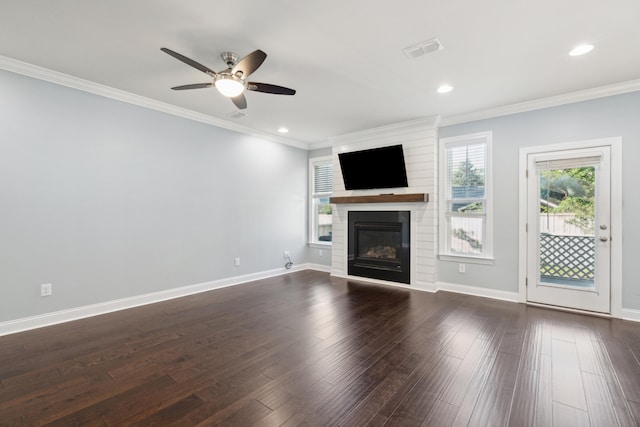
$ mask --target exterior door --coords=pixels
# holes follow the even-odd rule
[[[527,301],[575,309],[605,313],[610,313],[611,309],[611,254],[610,207],[611,203],[610,188],[610,146],[529,154],[527,158]]]

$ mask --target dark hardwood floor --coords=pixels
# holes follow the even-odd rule
[[[0,425],[103,426],[141,425],[320,426],[467,426],[634,426],[640,422],[640,324],[565,313],[517,304],[444,292],[433,294],[329,278],[327,274],[309,270],[147,306],[0,338]]]

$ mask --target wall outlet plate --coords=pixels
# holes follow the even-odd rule
[[[41,296],[48,296],[52,295],[52,284],[48,283],[50,284],[42,284],[40,288],[41,294]]]

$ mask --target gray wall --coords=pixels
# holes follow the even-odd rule
[[[167,289],[253,273],[283,268],[282,251],[289,250],[296,265],[307,261],[307,151],[153,111],[0,70],[0,322]],[[51,282],[54,290],[52,297],[39,297],[39,286]],[[241,267],[234,267],[233,258],[241,258]]]
[[[518,172],[519,148],[525,147],[618,136],[622,136],[623,176],[623,308],[640,309],[640,282],[633,267],[639,257],[640,224],[635,213],[640,211],[640,193],[637,188],[637,163],[640,158],[640,92],[620,95],[534,111],[439,128],[439,138],[449,137],[482,131],[493,131],[494,191],[495,266],[468,264],[466,274],[457,273],[457,262],[438,261],[439,281],[510,291],[518,291]]]

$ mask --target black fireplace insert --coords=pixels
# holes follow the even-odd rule
[[[348,216],[348,275],[364,277],[410,284],[410,211],[349,211]]]

